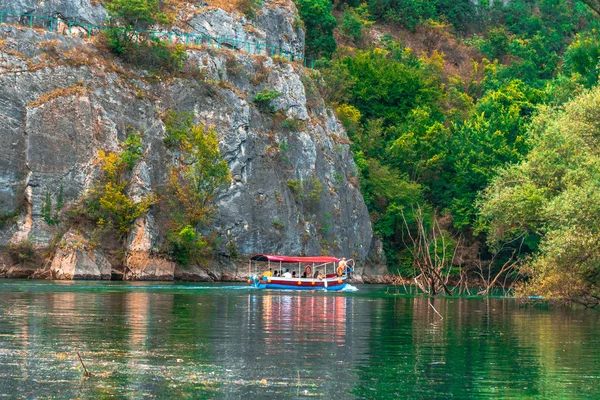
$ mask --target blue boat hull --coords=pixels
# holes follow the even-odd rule
[[[306,285],[301,286],[285,285],[269,283],[265,284],[261,283],[253,286],[259,289],[272,289],[295,290],[300,290],[304,291],[311,290],[322,290],[324,289],[328,291],[339,291],[345,288],[347,285],[346,283],[340,284],[334,286],[330,286],[326,288],[323,286],[304,286]]]

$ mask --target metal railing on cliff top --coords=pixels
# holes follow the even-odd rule
[[[305,67],[314,68],[315,60],[295,53],[284,50],[280,47],[259,43],[224,37],[217,37],[203,34],[166,31],[135,30],[134,33],[138,36],[143,35],[184,45],[205,45],[209,47],[219,49],[223,47],[251,54],[263,54],[269,56],[281,56],[291,61],[302,60]],[[89,38],[93,35],[108,30],[113,26],[107,25],[97,25],[75,22],[59,18],[23,13],[19,13],[0,9],[0,24],[17,24],[31,28],[40,28],[50,32],[70,36],[85,37]]]

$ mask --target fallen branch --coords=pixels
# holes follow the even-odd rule
[[[444,319],[442,315],[441,315],[433,305],[430,300],[429,303],[429,304],[431,307],[435,312],[441,319],[442,320]]]
[[[95,375],[88,371],[78,351],[76,353],[79,359],[84,371],[84,374],[83,374],[86,378],[94,376]]]

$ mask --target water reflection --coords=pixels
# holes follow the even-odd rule
[[[575,310],[549,310],[522,306],[509,299],[434,299],[388,296],[382,287],[363,286],[357,294],[300,293],[212,287],[123,285],[29,283],[12,281],[0,284],[0,395],[11,397],[78,397],[91,398],[116,397],[271,398],[317,396],[328,398],[489,398],[506,397],[565,398],[600,397],[600,363],[599,314]],[[81,381],[81,372],[73,351],[80,351],[97,377]]]
[[[258,297],[259,307],[262,311],[260,315],[265,336],[266,353],[278,346],[289,344],[293,342],[336,342],[343,346],[346,339],[346,327],[348,323],[346,314],[347,304],[353,302],[353,298],[318,296],[300,296],[282,295],[276,296],[269,295]]]

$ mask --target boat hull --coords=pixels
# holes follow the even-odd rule
[[[346,277],[341,277],[324,280],[317,280],[302,278],[298,279],[288,278],[276,278],[264,279],[250,283],[252,286],[259,289],[309,290],[320,290],[325,289],[328,291],[337,291],[341,290],[347,286]]]

